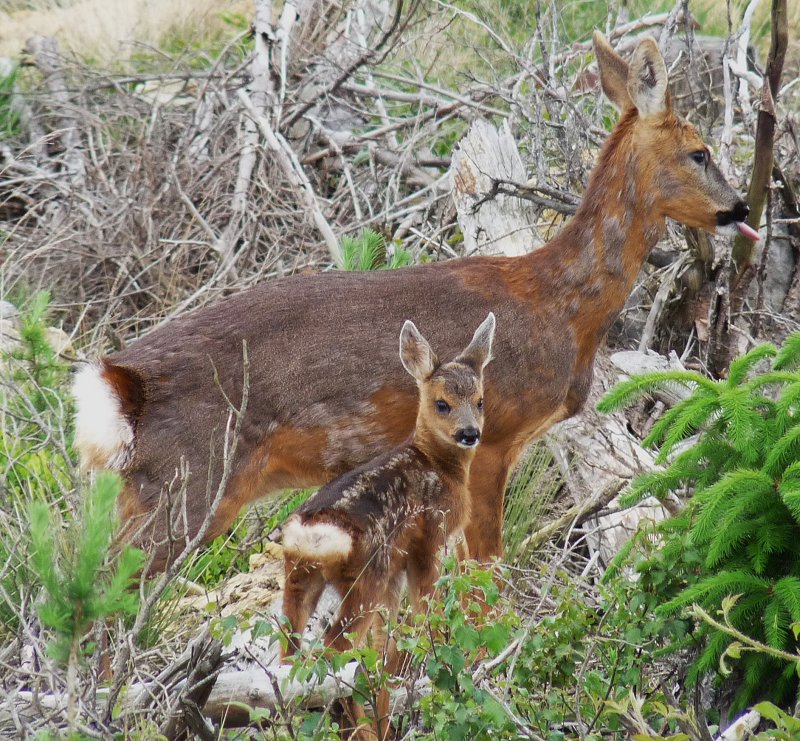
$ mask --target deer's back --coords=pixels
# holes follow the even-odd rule
[[[222,389],[235,405],[241,400],[243,339],[248,346],[250,398],[234,470],[240,486],[231,507],[278,488],[323,483],[407,438],[416,417],[417,391],[398,359],[397,334],[405,319],[412,319],[443,357],[452,357],[469,342],[472,329],[492,310],[499,318],[493,360],[485,372],[486,423],[483,439],[487,445],[517,438],[563,405],[573,381],[576,352],[569,325],[546,306],[531,306],[514,286],[524,286],[527,278],[518,274],[516,258],[473,258],[378,273],[327,273],[269,282],[164,325],[108,359],[133,372],[142,380],[145,401],[135,424],[135,450],[127,473],[145,506],[158,495],[162,481],[173,479],[179,457],[186,459],[196,492],[189,499],[205,496],[209,450],[217,450],[215,470],[219,476],[222,437],[229,412]]]

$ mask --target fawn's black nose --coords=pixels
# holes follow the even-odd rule
[[[458,444],[465,447],[471,447],[477,444],[480,438],[480,432],[477,428],[469,427],[457,431],[455,435],[455,439]]]
[[[744,201],[740,201],[729,211],[723,211],[717,212],[717,222],[718,226],[725,226],[732,223],[739,223],[745,221],[749,213],[749,208]]]

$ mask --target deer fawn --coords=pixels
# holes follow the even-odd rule
[[[546,246],[521,257],[472,257],[377,273],[330,272],[271,281],[172,321],[80,373],[74,382],[77,399],[76,440],[85,467],[111,467],[122,471],[128,483],[120,502],[129,537],[154,550],[157,568],[168,560],[170,540],[191,538],[198,530],[208,509],[207,489],[220,479],[209,458],[228,416],[228,401],[241,398],[242,340],[247,340],[250,360],[250,401],[241,431],[233,474],[205,539],[224,533],[243,505],[276,490],[323,484],[402,442],[413,429],[417,404],[416,388],[397,364],[390,329],[408,317],[428,328],[430,341],[446,355],[466,345],[468,329],[493,310],[501,327],[496,339],[499,359],[486,370],[485,399],[488,420],[469,483],[472,516],[465,530],[471,555],[481,560],[500,554],[503,495],[509,472],[527,445],[557,422],[577,413],[588,395],[596,351],[620,311],[645,258],[664,231],[666,217],[713,232],[758,236],[743,223],[749,209],[719,172],[696,128],[678,117],[671,108],[666,67],[653,39],[642,40],[628,64],[596,33],[595,46],[603,90],[622,114],[605,143],[576,216]],[[185,483],[186,510],[168,522],[165,483],[174,479],[180,460],[190,473]]]
[[[495,329],[495,316],[490,312],[468,346],[453,361],[441,364],[413,323],[406,320],[400,335],[400,359],[419,387],[419,404],[415,427],[408,441],[324,486],[287,521],[283,531],[285,566],[284,611],[290,625],[290,649],[299,650],[296,634],[301,634],[327,582],[333,585],[343,598],[338,616],[325,633],[324,644],[342,652],[351,646],[347,633],[361,639],[374,621],[377,608],[386,608],[392,616],[396,615],[403,583],[406,577],[413,610],[418,610],[421,598],[431,593],[439,571],[437,554],[449,537],[464,526],[469,511],[468,476],[483,424],[482,371],[491,358],[491,347]]]

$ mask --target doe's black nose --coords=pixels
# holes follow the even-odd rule
[[[744,222],[749,214],[749,206],[743,201],[739,201],[736,205],[733,210],[734,222]]]
[[[738,201],[731,210],[717,212],[717,226],[726,226],[732,223],[744,222],[749,214],[749,206],[743,201]]]
[[[469,427],[457,431],[455,435],[455,439],[458,444],[470,447],[476,445],[480,438],[480,431],[474,427]]]

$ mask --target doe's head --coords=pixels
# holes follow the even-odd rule
[[[738,231],[756,241],[759,235],[745,223],[749,210],[739,193],[728,183],[712,159],[710,150],[701,137],[697,128],[680,117],[672,109],[666,64],[653,38],[645,38],[637,46],[629,62],[622,59],[600,32],[594,32],[594,44],[603,91],[626,119],[630,145],[629,153],[635,160],[635,173],[653,197],[653,208],[660,217],[669,217],[685,225],[732,236]]]
[[[474,448],[479,442],[483,426],[483,369],[491,359],[491,351],[495,330],[495,316],[491,311],[475,332],[470,344],[452,361],[441,364],[427,341],[411,321],[406,321],[400,335],[400,357],[404,367],[416,379],[420,394],[416,433],[432,435],[441,442],[458,445],[463,448]]]

